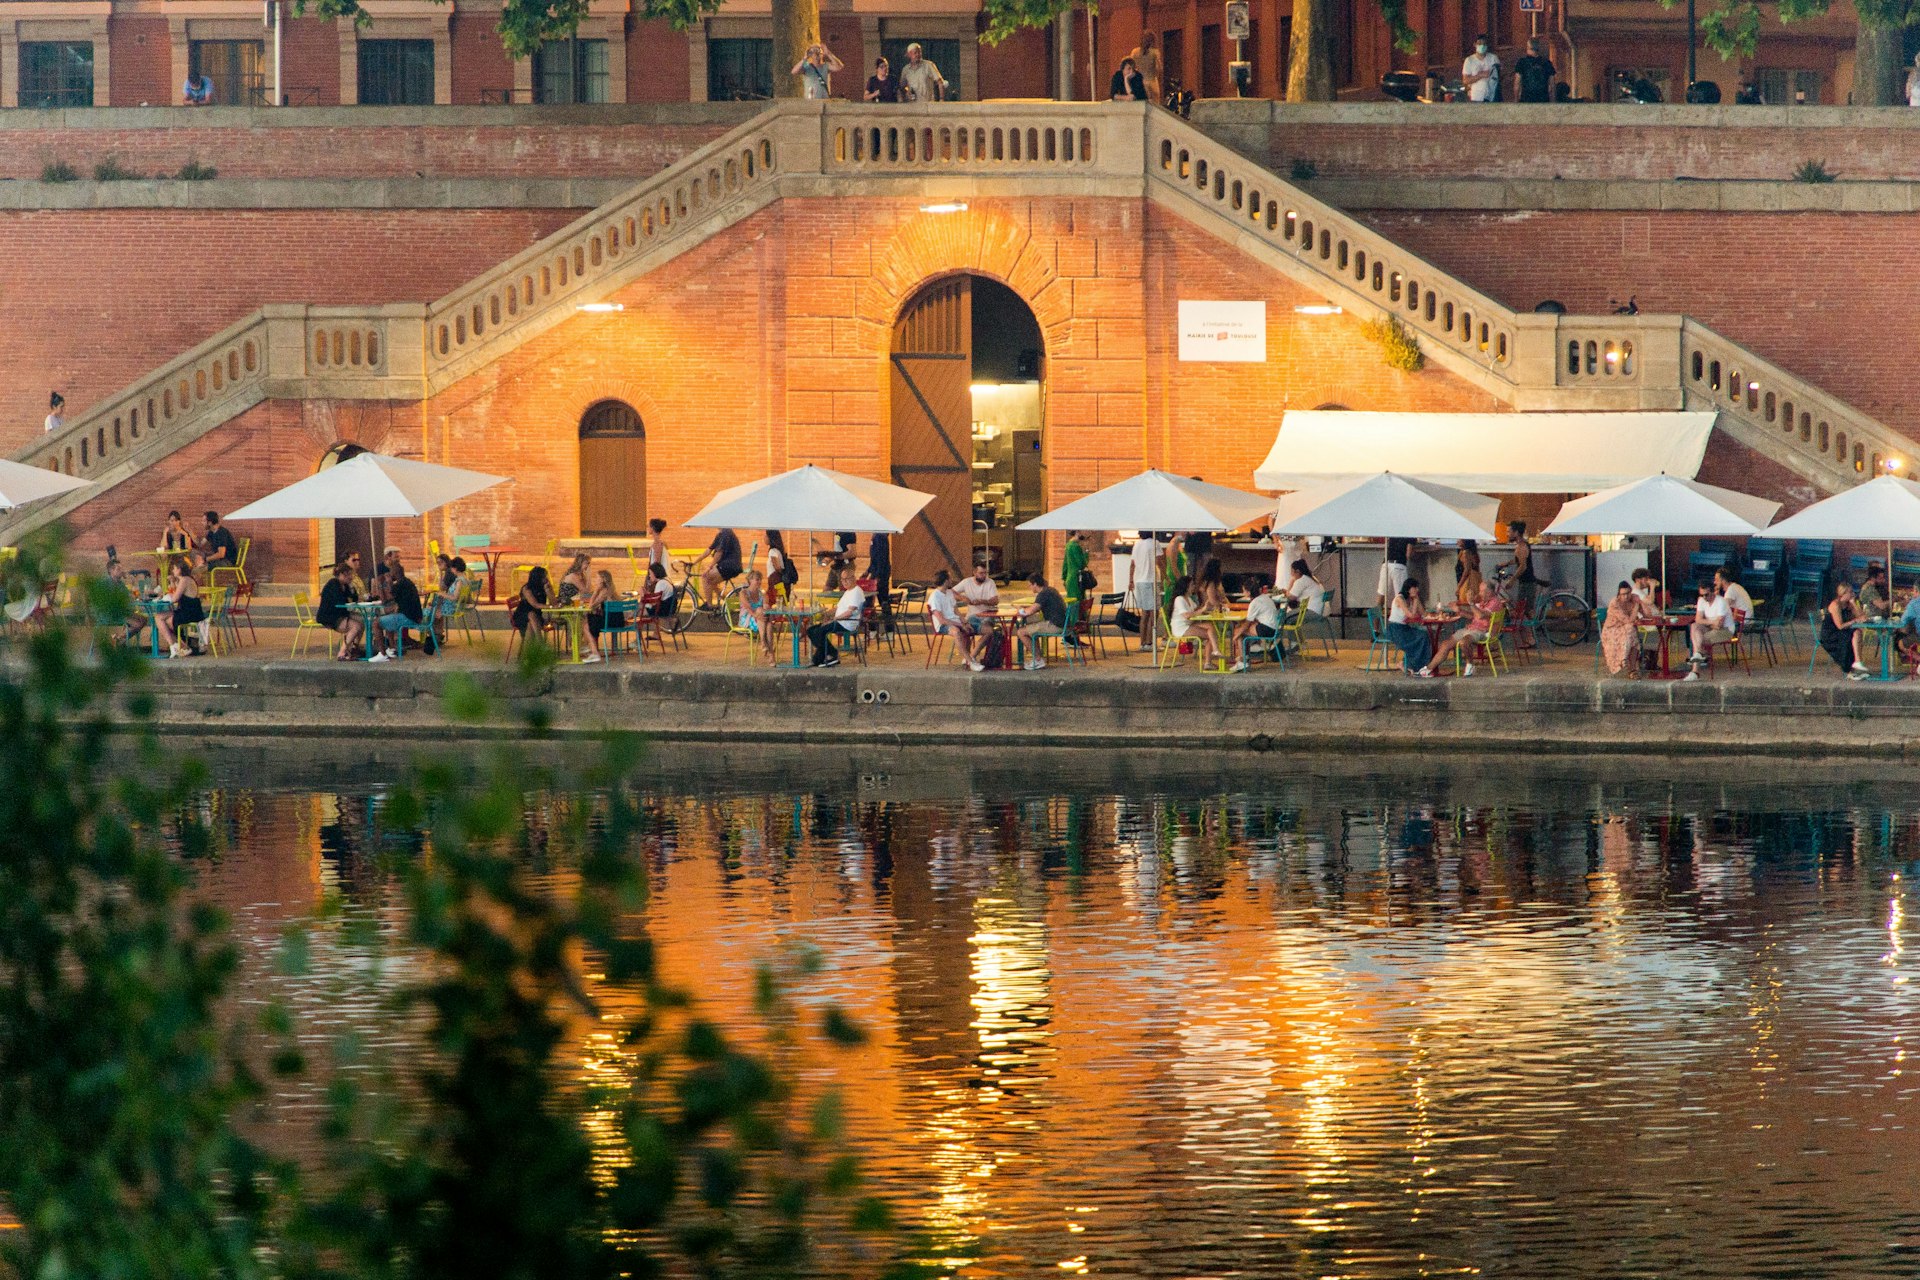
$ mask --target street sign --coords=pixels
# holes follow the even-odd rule
[[[1226,38],[1233,40],[1246,40],[1251,38],[1250,0],[1228,0],[1226,7]]]
[[[1545,7],[1544,0],[1519,0],[1519,11],[1525,13],[1537,13],[1544,12]]]

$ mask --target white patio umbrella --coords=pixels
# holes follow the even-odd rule
[[[44,499],[90,486],[93,482],[43,468],[31,466],[10,460],[0,459],[0,509],[11,509]]]
[[[1785,539],[1822,538],[1849,540],[1885,540],[1890,585],[1892,578],[1891,542],[1920,540],[1920,483],[1887,474],[1861,485],[1817,502],[1765,530],[1769,535]]]
[[[1661,537],[1662,584],[1668,588],[1666,542],[1668,536],[1750,536],[1760,533],[1780,506],[1778,502],[1662,473],[1601,491],[1564,504],[1555,520],[1543,531],[1548,534],[1597,535],[1656,534]]]
[[[759,528],[806,532],[809,536],[809,587],[814,575],[811,535],[817,532],[901,533],[935,495],[811,465],[721,491],[685,525],[697,528]]]
[[[1386,471],[1372,476],[1320,484],[1282,496],[1272,518],[1276,537],[1285,534],[1337,537],[1493,540],[1499,500],[1486,496]]]
[[[1226,532],[1266,516],[1273,509],[1274,499],[1157,470],[1149,470],[1018,525],[1021,531],[1054,531],[1084,529],[1128,529],[1162,531]]]
[[[508,481],[506,477],[372,453],[361,453],[227,514],[228,521],[291,519],[366,519],[371,543],[374,519],[420,517],[444,505]]]

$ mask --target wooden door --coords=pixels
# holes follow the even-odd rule
[[[638,535],[646,529],[646,443],[644,426],[636,411],[622,401],[608,400],[594,403],[582,416],[579,435],[580,467],[579,477],[580,531],[583,536]]]
[[[927,582],[938,568],[947,568],[958,577],[971,566],[972,460],[971,403],[971,289],[968,277],[931,284],[911,301],[896,324],[891,358],[892,478],[896,484],[934,494],[934,498],[893,545],[894,579]]]

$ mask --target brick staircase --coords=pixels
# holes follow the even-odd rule
[[[96,487],[0,521],[0,541],[9,541],[83,504],[264,400],[329,398],[415,402],[446,387],[774,201],[853,194],[941,199],[996,196],[1103,195],[1146,198],[1361,317],[1391,314],[1416,333],[1429,360],[1519,410],[1715,409],[1731,437],[1830,492],[1867,478],[1909,444],[1899,433],[1684,316],[1579,316],[1515,313],[1164,111],[1123,104],[953,104],[925,117],[855,104],[782,102],[451,294],[431,303],[357,307],[268,305],[16,454],[18,460],[94,480]]]

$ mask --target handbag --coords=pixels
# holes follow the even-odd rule
[[[1122,607],[1116,610],[1114,621],[1116,626],[1122,631],[1138,635],[1141,628],[1141,615],[1136,611]]]
[[[1091,570],[1083,568],[1079,573],[1077,585],[1082,596],[1091,593],[1098,586],[1098,580],[1096,576]]]

